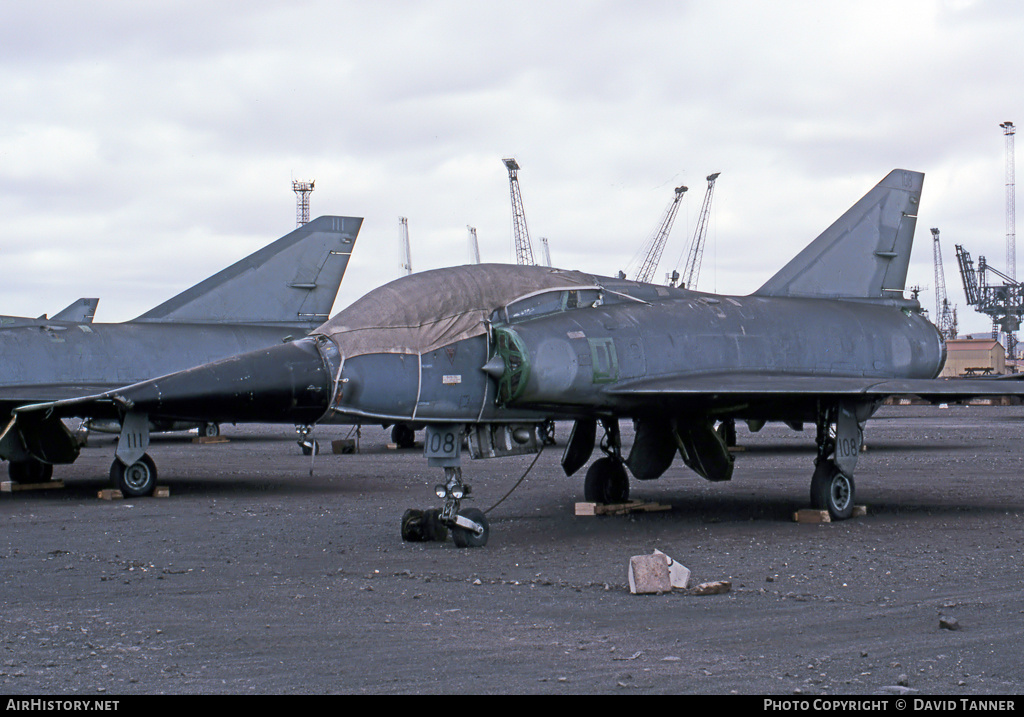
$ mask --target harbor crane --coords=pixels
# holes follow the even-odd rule
[[[1005,332],[1008,345],[1004,347],[1008,357],[1016,355],[1016,342],[1015,332],[1020,328],[1021,318],[1024,313],[1024,287],[1006,274],[995,269],[988,264],[984,256],[979,256],[977,270],[970,254],[960,245],[955,245],[958,263],[968,304],[975,307],[976,311],[987,315],[993,320],[993,338],[997,340],[999,331]],[[997,280],[1002,280],[1001,284],[994,283],[990,278],[991,274]]]
[[[672,281],[674,286],[677,279],[681,279],[679,286],[690,289],[694,289],[698,280],[702,261],[710,207],[715,183],[721,173],[714,173],[706,177],[708,184],[694,236],[689,248],[687,260],[681,278],[673,272]]]
[[[659,226],[645,245],[643,252],[645,258],[633,278],[640,282],[649,283],[653,277],[660,261],[679,207],[680,201],[688,188],[684,186],[675,187],[673,198],[665,212]]]
[[[405,275],[410,275],[412,272],[410,243],[408,229],[408,219],[405,217],[399,217],[399,236],[401,256],[401,267]]]
[[[514,158],[505,158],[503,161],[509,173],[512,210],[513,229],[516,249],[516,264],[521,265],[536,265],[530,239],[517,175],[520,167]]]
[[[947,297],[940,243],[940,233],[938,228],[931,228],[933,239],[933,256],[934,262],[936,310],[934,323],[939,330],[944,340],[956,339],[958,328],[957,324],[956,309],[951,307]]]

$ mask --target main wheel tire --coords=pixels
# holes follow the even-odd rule
[[[475,547],[483,547],[487,542],[489,535],[489,524],[483,511],[473,508],[460,511],[460,515],[481,525],[483,529],[482,533],[478,535],[472,531],[457,525],[451,529],[451,535],[456,546],[460,548]]]
[[[629,497],[629,481],[625,468],[621,462],[607,456],[599,459],[590,466],[585,477],[584,494],[586,501],[601,504],[612,504],[625,503]]]
[[[812,508],[819,510],[827,510],[832,520],[844,520],[850,517],[853,511],[855,495],[855,485],[853,477],[845,475],[832,461],[824,461],[816,467],[811,484],[810,496]]]
[[[152,495],[156,488],[157,472],[155,462],[145,453],[141,458],[130,466],[126,466],[116,458],[111,466],[110,477],[113,487],[119,490],[126,497],[138,497]]]
[[[412,448],[415,444],[415,431],[409,426],[405,424],[395,424],[392,429],[391,435],[392,441],[400,448]]]
[[[210,438],[220,436],[220,431],[219,424],[211,422],[203,422],[199,428],[199,435],[202,437],[206,437]]]
[[[52,464],[47,464],[31,458],[26,461],[13,461],[8,463],[8,473],[12,481],[22,484],[46,483],[52,479],[53,469]]]

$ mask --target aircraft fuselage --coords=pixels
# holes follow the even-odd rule
[[[309,329],[301,327],[259,326],[247,325],[126,322],[118,324],[91,324],[71,322],[35,321],[28,325],[0,327],[0,402],[22,403],[88,394],[161,376],[229,356],[280,343],[286,336],[302,337]]]
[[[335,418],[401,420],[421,422],[510,421],[586,414],[627,416],[658,411],[645,401],[641,408],[629,395],[616,393],[615,389],[661,378],[714,376],[720,385],[727,386],[730,374],[750,376],[787,373],[819,377],[934,378],[941,369],[945,351],[937,330],[908,302],[879,303],[764,297],[738,297],[679,292],[682,296],[646,302],[624,299],[614,303],[555,310],[545,314],[494,322],[488,335],[473,337],[422,355],[390,353],[360,355],[345,361],[332,413]],[[786,401],[771,401],[782,412]]]

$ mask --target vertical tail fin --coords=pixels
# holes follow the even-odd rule
[[[300,325],[312,328],[326,321],[335,300],[362,222],[362,218],[323,216],[305,224],[269,245],[141,315],[134,321],[196,323],[238,323],[268,325]]]
[[[53,316],[53,320],[74,322],[81,323],[92,323],[98,304],[99,298],[81,298]]]
[[[899,298],[905,286],[924,175],[918,172],[897,169],[891,172],[860,200],[753,294],[757,296],[782,296],[830,298]]]

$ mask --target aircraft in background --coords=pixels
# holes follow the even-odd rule
[[[474,459],[539,451],[538,427],[550,419],[575,421],[561,463],[568,476],[587,464],[597,445],[603,455],[589,466],[583,486],[587,500],[618,503],[628,497],[630,477],[648,481],[662,476],[677,456],[705,480],[724,481],[733,477],[734,459],[715,423],[744,420],[754,428],[766,421],[815,424],[817,452],[810,484],[810,503],[838,520],[851,516],[855,498],[854,474],[866,422],[887,397],[911,394],[942,402],[977,395],[1024,394],[1021,382],[936,379],[946,356],[943,342],[916,299],[903,297],[923,180],[922,173],[895,169],[752,295],[728,296],[535,266],[474,265],[414,273],[371,291],[304,338],[85,398],[18,408],[15,423],[27,426],[59,423],[59,416],[118,418],[123,426],[112,471],[133,474],[140,489],[153,490],[156,466],[147,454],[149,421],[156,417],[179,420],[320,423],[413,423],[427,426],[424,453],[430,464],[445,469],[445,482],[435,488],[444,508],[408,511],[401,521],[404,539],[429,539],[450,531],[457,546],[486,544],[490,529],[483,511],[461,507],[470,489],[462,480],[461,447],[465,436]],[[39,432],[49,438],[30,447],[35,458],[57,462],[73,452],[56,433]],[[633,420],[636,435],[626,456],[618,427],[622,419]]]
[[[8,328],[16,325],[20,326],[34,324],[48,320],[81,323],[92,323],[98,304],[99,298],[80,298],[56,314],[50,320],[45,314],[35,319],[27,317],[8,316],[0,315],[0,328]]]
[[[81,320],[85,314],[66,319],[78,302],[53,318],[0,321],[0,415],[7,417],[0,426],[0,459],[7,460],[10,479],[23,483],[50,480],[54,463],[67,463],[78,454],[62,453],[59,459],[39,447],[57,442],[66,448],[71,435],[60,420],[15,421],[14,408],[32,403],[93,394],[243,352],[300,338],[328,319],[363,219],[324,215],[306,224],[129,322],[107,324]],[[150,430],[174,430],[197,426],[207,435],[217,432],[216,421],[177,422],[153,415]]]

